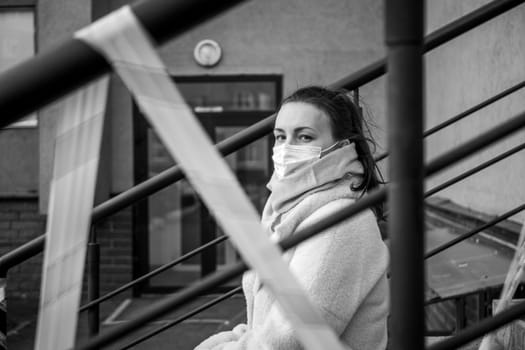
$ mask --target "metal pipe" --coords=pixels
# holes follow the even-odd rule
[[[446,42],[451,40],[461,35],[485,22],[494,18],[525,2],[524,0],[495,0],[485,5],[480,7],[469,14],[462,17],[444,26],[425,37],[423,48],[424,52],[430,51]],[[381,76],[387,71],[386,63],[386,59],[383,58],[368,65],[360,70],[337,81],[331,86],[342,87],[351,90],[360,87]]]
[[[396,350],[424,348],[425,319],[424,302],[424,269],[423,258],[424,236],[423,201],[423,72],[422,46],[423,42],[424,12],[423,2],[419,0],[386,0],[386,38],[388,70],[387,91],[388,130],[389,164],[390,178],[388,198],[389,215],[388,226],[390,240],[391,264],[390,333],[389,340],[390,348]]]
[[[143,282],[160,273],[192,257],[196,255],[209,247],[214,246],[229,238],[224,235],[217,238],[174,260],[132,281],[131,281],[99,298],[91,299],[87,304],[83,305],[79,308],[79,313],[89,309],[114,296],[117,295],[126,290],[133,287],[138,284]]]
[[[229,298],[235,294],[242,291],[242,287],[237,287],[232,290],[212,300],[181,316],[176,319],[169,322],[163,325],[132,341],[120,349],[123,350],[128,349],[168,329],[203,311],[208,309],[224,300]]]
[[[525,80],[493,96],[482,102],[447,120],[439,124],[424,132],[424,137],[429,136],[446,127],[466,117],[499,100],[524,87],[525,87]]]
[[[448,166],[476,152],[513,133],[518,131],[525,126],[525,112],[522,112],[488,131],[458,146],[452,150],[435,159],[429,163],[425,170],[425,176],[431,176]]]
[[[501,99],[518,90],[525,87],[525,81],[522,82],[511,87],[488,99],[480,103],[457,115],[439,124],[424,132],[423,136],[425,137],[429,136],[458,121]],[[375,161],[378,162],[384,159],[389,155],[385,152],[375,157]]]
[[[248,267],[242,262],[238,262],[228,268],[207,276],[197,283],[191,285],[182,291],[166,297],[162,300],[155,303],[145,310],[136,315],[134,319],[113,328],[79,345],[75,348],[80,350],[95,349],[111,343],[125,335],[130,333],[139,328],[144,324],[171,311],[177,307],[182,305],[194,299],[194,297],[203,293],[230,280],[243,273]]]
[[[460,330],[465,328],[467,323],[466,314],[466,301],[464,296],[460,296],[456,298],[455,299],[455,304],[456,328],[456,332]]]
[[[0,86],[9,87],[0,90],[0,109],[2,113],[0,120],[0,129],[41,107],[50,103],[102,75],[110,71],[110,66],[100,54],[82,41],[74,39],[70,39],[51,51],[43,52],[31,59],[20,64],[0,75]],[[139,21],[157,44],[163,43],[169,39],[186,31],[241,2],[243,0],[223,0],[219,1],[199,0],[150,0],[135,3],[131,5],[131,9]]]
[[[95,241],[88,242],[88,259],[87,263],[88,269],[88,291],[87,293],[88,301],[92,301],[99,298],[100,288],[100,247],[99,243]],[[88,310],[88,333],[90,337],[92,337],[98,334],[100,329],[100,308],[98,303]]]
[[[484,169],[520,151],[525,148],[525,143],[513,148],[473,168],[433,188],[426,192],[424,196],[428,197],[456,183]]]
[[[508,218],[513,216],[522,211],[525,210],[525,204],[523,204],[511,210],[476,228],[466,233],[462,234],[455,238],[433,249],[425,254],[424,258],[427,259],[455,245],[460,242],[465,240],[482,231]]]
[[[462,331],[452,337],[432,345],[426,348],[428,350],[446,350],[457,349],[466,344],[482,336],[487,333],[495,330],[525,315],[525,302],[522,302],[517,305],[513,306],[497,314],[492,317],[481,320],[474,325],[466,328]]]

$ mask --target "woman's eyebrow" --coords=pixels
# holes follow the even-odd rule
[[[306,130],[309,130],[315,132],[317,131],[313,128],[304,126],[305,127],[299,127],[294,129],[294,132],[298,132]]]
[[[300,132],[304,130],[309,130],[311,131],[316,132],[316,129],[310,127],[304,126],[300,127],[298,127],[293,129],[293,130],[295,133]],[[285,130],[281,128],[274,128],[273,131],[276,132],[285,132]]]

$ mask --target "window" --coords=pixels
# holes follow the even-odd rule
[[[0,73],[31,57],[35,54],[35,20],[34,7],[27,1],[0,1]],[[10,127],[33,127],[37,125],[36,112],[18,122],[11,124]]]

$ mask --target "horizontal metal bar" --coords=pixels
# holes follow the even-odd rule
[[[493,226],[498,223],[508,218],[513,216],[522,211],[525,210],[525,204],[523,204],[509,211],[480,226],[449,241],[430,251],[425,254],[425,259],[427,259],[464,240],[488,228]]]
[[[448,329],[445,329],[441,330],[426,330],[425,332],[425,336],[430,337],[437,337],[450,336],[454,334],[454,330]]]
[[[22,118],[28,114],[54,101],[72,91],[110,71],[110,66],[100,54],[82,41],[74,39],[70,39],[51,51],[45,51],[30,59],[21,63],[0,75],[0,86],[9,88],[0,88],[0,109],[2,113],[0,119],[0,129]],[[243,0],[223,0],[219,1],[199,0],[150,0],[135,3],[131,5],[131,9],[152,38],[159,44],[201,23],[241,2]]]
[[[242,291],[242,287],[237,287],[232,290],[216,298],[209,302],[204,304],[172,321],[169,322],[156,329],[155,329],[125,345],[125,346],[120,349],[122,350],[128,349],[158,334],[180,323],[201,312],[208,309],[217,304],[229,298],[235,294]]]
[[[496,17],[525,2],[524,0],[495,0],[485,5],[480,7],[469,14],[462,17],[448,24],[426,36],[423,47],[424,52],[430,51],[443,44]],[[353,90],[382,76],[387,70],[385,58],[378,60],[358,71],[334,83],[332,86],[343,87],[349,90]]]
[[[223,235],[211,241],[164,265],[163,265],[156,269],[135,279],[108,293],[103,296],[92,301],[84,305],[79,308],[79,313],[85,311],[94,306],[99,304],[104,301],[130,288],[157,275],[170,268],[177,265],[182,262],[198,254],[204,250],[210,247],[215,246],[228,238],[227,236]]]
[[[45,234],[44,234],[8,252],[0,257],[0,271],[6,271],[10,268],[17,265],[38,254],[42,252],[45,244]]]
[[[525,112],[522,112],[488,131],[468,141],[430,162],[426,169],[426,176],[431,176],[452,164],[467,157],[468,156],[475,153],[479,150],[483,149],[497,141],[518,131],[525,126]]]
[[[426,350],[445,350],[456,349],[484,335],[485,334],[495,330],[525,315],[525,302],[520,302],[518,305],[512,306],[505,310],[489,318],[484,319],[471,326],[466,328],[455,335],[455,336],[429,346]]]
[[[83,350],[94,349],[112,343],[117,339],[139,328],[144,324],[159,317],[184,304],[191,300],[196,296],[223,284],[246,271],[247,267],[243,262],[237,262],[232,266],[205,277],[199,282],[178,293],[168,296],[163,300],[156,303],[142,312],[133,320],[95,337],[80,345],[77,349]],[[505,122],[495,131],[483,134],[431,161],[426,167],[432,171],[427,171],[427,177],[446,168],[470,154],[485,148],[497,140],[511,134],[507,127],[513,127],[512,133],[525,125],[525,112]],[[388,185],[374,191],[362,198],[314,224],[298,231],[294,235],[286,237],[278,243],[285,251],[327,228],[372,206],[385,201],[387,196]]]
[[[498,162],[520,151],[525,148],[525,143],[524,143],[509,150],[465,172],[431,189],[425,193],[425,197],[429,197],[442,190],[470,176]]]
[[[525,87],[525,80],[497,94],[478,104],[455,116],[439,124],[424,132],[424,137],[429,136],[446,127],[466,117],[499,100],[524,87]]]
[[[185,176],[181,168],[177,165],[170,168],[122,193],[95,207],[92,213],[92,221],[96,222],[109,216],[133,204],[138,201],[147,197],[184,178]],[[256,123],[218,143],[216,146],[221,155],[226,156],[255,141],[266,135],[272,131],[275,118],[274,114]]]
[[[491,289],[495,288],[497,289],[502,287],[501,283],[500,285],[495,285],[488,287],[484,287],[481,289],[466,292],[452,295],[443,298],[439,297],[435,297],[427,300],[425,302],[425,306],[428,306],[433,304],[442,302],[455,299],[455,298],[460,297],[466,297],[479,294],[480,292],[484,292],[488,289],[490,288]]]
[[[108,200],[94,208],[92,214],[92,222],[97,222],[156,192],[181,179],[185,176],[180,167],[176,165]],[[273,128],[275,114],[270,116],[231,136],[217,144],[218,151],[224,156],[228,155],[268,134]],[[45,242],[45,235],[42,235],[20,246],[0,257],[0,269],[8,269],[34,256],[43,250]]]
[[[487,106],[499,100],[524,87],[525,87],[525,81],[522,82],[511,87],[488,99],[480,103],[457,115],[439,124],[424,132],[423,136],[427,137],[448,126]],[[378,162],[388,157],[388,151],[375,157],[375,161]]]
[[[163,300],[156,302],[145,310],[138,313],[133,320],[117,326],[79,345],[74,348],[79,350],[96,349],[111,343],[117,339],[132,332],[147,323],[194,299],[196,295],[200,295],[212,289],[225,283],[246,271],[247,267],[243,262],[239,261],[226,269],[207,276],[200,281],[192,285],[181,291],[166,297]]]

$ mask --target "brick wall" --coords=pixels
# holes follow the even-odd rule
[[[45,216],[38,214],[38,197],[31,198],[10,198],[0,199],[0,254],[4,254],[43,234],[45,230]],[[7,292],[7,299],[13,298],[33,300],[37,300],[40,288],[40,282],[42,254],[38,254],[21,264],[10,269],[8,273]]]
[[[101,249],[100,284],[101,294],[106,293],[131,280],[132,270],[132,241],[131,208],[120,212],[98,223],[96,227]],[[38,213],[38,197],[0,198],[0,256],[43,234],[45,230],[46,216]],[[27,303],[37,305],[40,289],[43,254],[39,254],[20,264],[10,269],[8,274],[7,289],[7,299],[23,300]],[[130,292],[122,294],[118,299],[129,296]],[[84,282],[84,302],[86,288]]]

